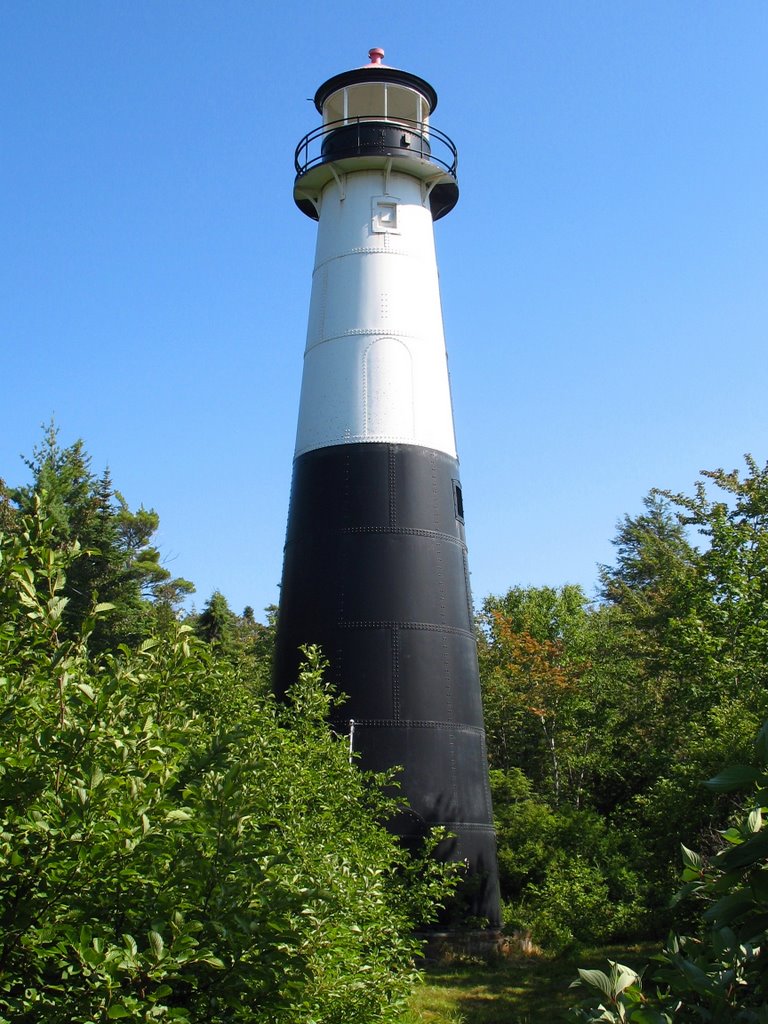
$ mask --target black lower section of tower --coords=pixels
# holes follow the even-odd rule
[[[362,767],[376,771],[402,765],[401,787],[409,806],[391,826],[408,844],[417,844],[432,826],[441,825],[454,837],[443,844],[441,856],[466,862],[465,914],[499,925],[498,873],[464,532],[462,497],[456,460],[436,450],[403,444],[363,443],[326,447],[304,454],[295,460],[285,552],[275,667],[275,688],[280,695],[297,679],[301,644],[319,644],[330,664],[329,678],[348,699],[331,725],[345,735],[354,719],[353,743]]]

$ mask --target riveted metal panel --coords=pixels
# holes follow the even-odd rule
[[[457,721],[478,727],[483,727],[482,707],[477,678],[477,656],[475,638],[459,632],[402,629],[398,635],[399,657],[400,705],[403,718],[420,720],[432,717],[448,721]],[[434,671],[436,665],[440,670],[439,674]]]

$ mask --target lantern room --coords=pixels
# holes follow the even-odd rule
[[[301,140],[295,154],[296,177],[294,197],[300,209],[314,220],[318,218],[322,188],[333,178],[353,171],[382,167],[388,175],[392,170],[405,172],[422,180],[434,220],[452,210],[458,198],[456,175],[456,148],[449,138],[430,124],[430,117],[437,105],[437,94],[429,83],[417,76],[383,64],[384,50],[375,48],[369,51],[370,64],[334,76],[319,87],[314,98],[316,108],[322,116],[322,125]]]
[[[329,96],[322,105],[323,124],[339,122],[346,124],[355,119],[393,121],[405,124],[417,124],[426,126],[431,112],[426,98],[414,89],[383,81],[348,85]]]
[[[346,124],[356,120],[376,120],[426,128],[430,114],[437,104],[437,95],[430,85],[418,77],[387,66],[382,63],[384,52],[378,47],[368,52],[372,62],[364,67],[333,77],[320,87],[315,95],[315,104],[326,125],[337,123]]]

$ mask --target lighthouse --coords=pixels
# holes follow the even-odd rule
[[[497,865],[464,526],[464,502],[459,474],[432,223],[450,212],[458,200],[456,147],[431,121],[438,97],[432,86],[416,75],[383,64],[383,50],[371,49],[369,64],[334,76],[320,86],[313,100],[323,122],[301,140],[296,150],[294,196],[297,207],[318,225],[279,610],[274,682],[280,694],[297,678],[301,644],[319,644],[329,663],[329,678],[346,698],[331,725],[348,738],[364,769],[380,770],[401,766],[400,785],[406,804],[391,826],[407,844],[417,845],[432,826],[442,825],[451,836],[440,846],[440,856],[465,862],[464,913],[496,927],[500,922]]]

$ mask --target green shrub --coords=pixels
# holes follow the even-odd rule
[[[430,859],[410,860],[380,824],[393,810],[377,779],[358,771],[324,723],[333,699],[322,680],[322,663],[314,649],[286,707],[264,699],[182,626],[131,649],[91,657],[87,643],[93,616],[75,639],[60,638],[68,552],[51,547],[47,522],[31,516],[0,544],[0,1021],[75,1024],[116,1020],[267,1024],[394,1021],[412,985],[416,947],[411,928],[432,915],[449,888],[445,870]]]
[[[561,808],[556,811],[534,794],[530,783],[518,768],[507,772],[493,771],[491,777],[499,847],[500,874],[506,927],[529,931],[536,943],[551,951],[561,951],[576,943],[605,943],[642,929],[644,910],[644,886],[622,846],[623,838],[597,813],[588,809]]]
[[[768,801],[768,721],[759,732],[755,748],[758,765],[744,764],[728,767],[706,784],[710,790],[721,793],[752,791],[738,823],[721,833],[725,843],[711,859],[683,847],[683,886],[678,895],[678,902],[693,899],[699,903],[699,932],[691,936],[671,935],[663,951],[655,959],[650,974],[653,986],[643,986],[642,979],[629,969],[613,963],[610,977],[599,971],[579,971],[579,984],[586,984],[600,993],[571,1012],[582,1022],[625,1021],[635,1024],[669,1024],[673,1021],[754,1024],[764,1024],[768,1017],[768,971],[765,966],[768,949],[768,829],[764,828]]]

